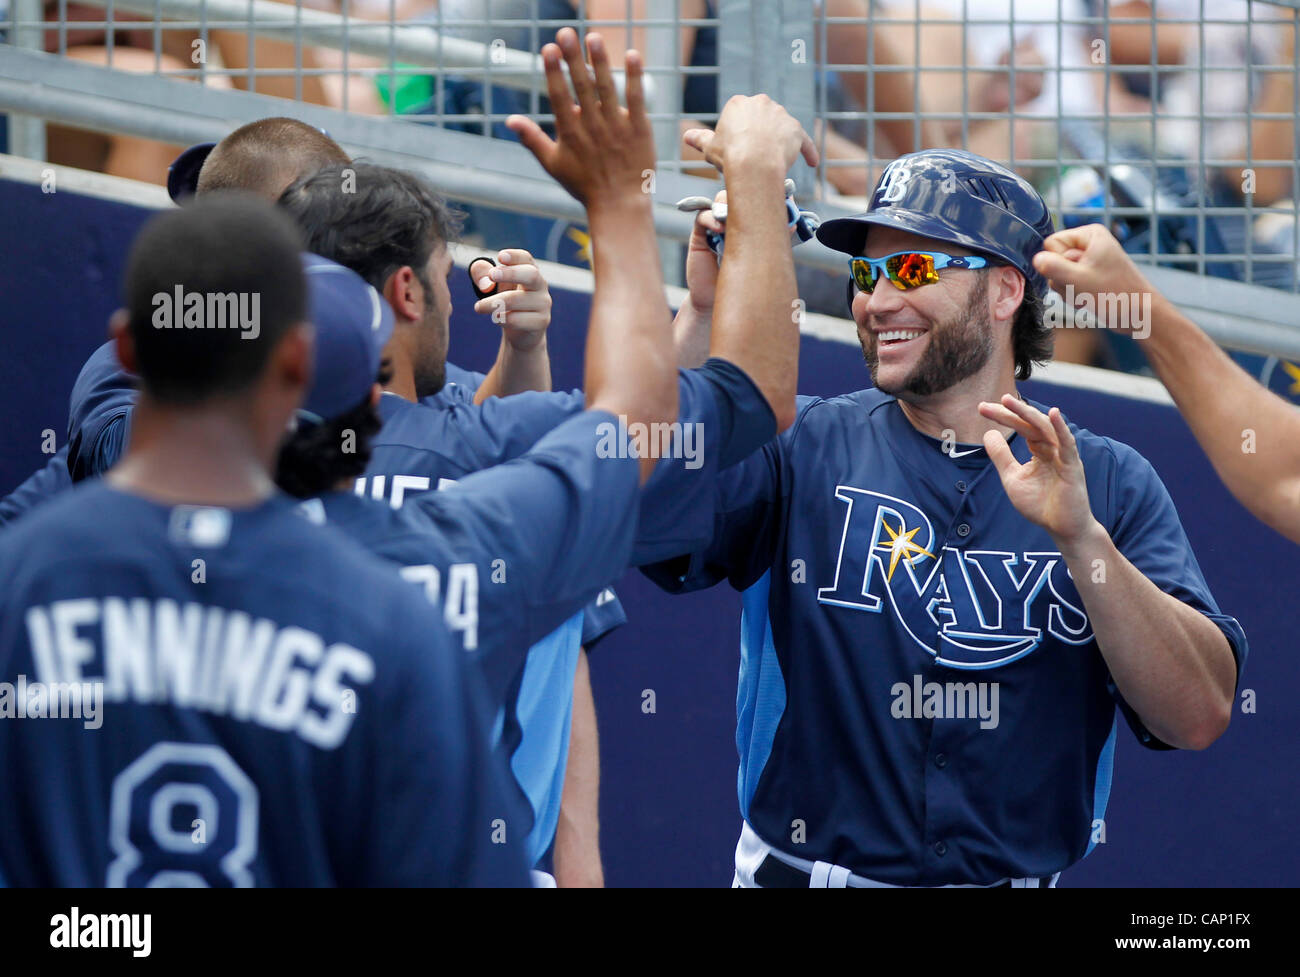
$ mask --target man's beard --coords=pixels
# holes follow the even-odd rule
[[[446,373],[446,353],[447,345],[444,338],[442,345],[443,352],[439,354],[436,339],[442,321],[439,312],[435,307],[428,312],[420,326],[421,332],[417,355],[413,367],[413,377],[417,399],[422,400],[437,394],[444,388]]]
[[[445,385],[445,360],[435,362],[417,364],[414,373],[414,381],[417,399],[421,400],[438,394]]]
[[[901,383],[889,388],[881,387],[878,381],[879,365],[877,335],[871,330],[862,342],[863,354],[874,385],[883,392],[897,396],[925,397],[948,388],[978,372],[987,364],[993,353],[992,327],[987,307],[987,279],[981,275],[969,298],[965,308],[951,319],[940,323],[931,323],[926,349],[916,367]]]

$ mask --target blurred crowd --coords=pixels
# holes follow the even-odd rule
[[[806,50],[816,72],[821,195],[851,209],[871,190],[884,166],[897,155],[922,148],[957,147],[1012,164],[1058,208],[1058,224],[1089,223],[1103,206],[1175,208],[1171,219],[1117,221],[1113,229],[1131,251],[1156,254],[1172,266],[1289,289],[1295,286],[1296,11],[1260,0],[1125,0],[813,0],[816,32]],[[426,69],[324,49],[212,30],[203,60],[205,84],[243,89],[371,114],[397,114],[468,131],[513,139],[502,123],[507,113],[532,111],[535,95],[485,83],[483,72],[449,72],[439,81]],[[354,0],[348,6],[350,17],[428,24],[449,36],[535,52],[560,23],[600,24],[613,52],[646,47],[647,0]],[[102,28],[77,25],[104,19],[104,8],[68,3],[59,28],[60,3],[46,2],[45,49],[124,70],[198,77],[193,32],[136,27],[135,15],[116,13],[112,38]],[[718,26],[714,0],[680,0],[681,127],[708,125],[719,109]],[[156,182],[180,147],[50,125],[47,145],[51,161]],[[492,246],[515,242],[550,260],[584,261],[581,231],[538,219],[525,222],[525,240],[499,241],[505,221],[488,209],[471,207],[470,233]],[[1125,368],[1124,341],[1077,331],[1059,336],[1057,359]],[[813,310],[844,316],[842,285],[809,271],[800,290]],[[1141,162],[1141,180],[1115,183],[1110,164]],[[1253,211],[1199,220],[1197,210],[1248,207]],[[682,148],[685,172],[715,175]],[[305,8],[341,13],[337,0],[305,0]],[[1213,254],[1256,255],[1254,262],[1209,260]]]

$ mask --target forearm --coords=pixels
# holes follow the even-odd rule
[[[1257,111],[1258,115],[1275,115],[1283,118],[1254,118],[1250,121],[1252,158],[1246,164],[1254,167],[1255,178],[1254,204],[1259,205],[1272,205],[1290,196],[1292,191],[1292,160],[1295,149],[1296,121],[1293,108],[1295,96],[1295,77],[1288,69],[1267,73]],[[1290,65],[1294,56],[1294,28],[1282,28],[1288,39],[1280,63]],[[1225,176],[1230,183],[1238,183],[1244,178],[1240,169],[1232,169]]]
[[[1236,667],[1228,641],[1220,629],[1200,612],[1160,590],[1119,552],[1105,528],[1095,522],[1080,540],[1061,546],[1061,551],[1084,604],[1099,649],[1120,692],[1154,735],[1175,748],[1205,749],[1228,725],[1236,680]]]
[[[597,725],[586,651],[580,652],[575,679],[569,750],[553,855],[555,876],[559,887],[604,887],[599,847],[599,751]]]
[[[1300,543],[1300,441],[1300,412],[1249,376],[1212,340],[1162,296],[1156,295],[1150,336],[1140,342],[1159,378],[1165,385],[1221,479],[1237,499],[1262,521]]]
[[[669,420],[676,418],[677,382],[671,336],[671,312],[666,301],[649,196],[637,193],[587,208],[592,236],[595,280],[585,359],[588,406],[628,416],[628,421]],[[649,473],[648,459],[643,459],[643,477]]]
[[[1176,65],[1183,62],[1185,48],[1196,39],[1193,25],[1160,22],[1153,12],[1151,2],[1140,1],[1112,5],[1110,15],[1112,19],[1146,19],[1148,23],[1110,24],[1110,43],[1113,63],[1150,66],[1152,58],[1153,32],[1155,37],[1156,62],[1161,65]]]
[[[525,349],[517,349],[503,336],[496,361],[475,394],[474,402],[479,405],[492,396],[505,396],[528,391],[549,392],[552,386],[549,356],[545,335],[543,333],[535,344]]]
[[[711,325],[711,315],[697,311],[688,298],[680,307],[673,322],[674,345],[676,350],[678,367],[690,369],[701,366],[709,356]]]
[[[709,354],[729,361],[744,370],[763,393],[777,419],[779,432],[794,422],[797,377],[798,325],[797,287],[784,207],[784,172],[779,161],[752,160],[727,166],[728,206],[726,252],[719,273]]]

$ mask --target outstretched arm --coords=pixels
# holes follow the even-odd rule
[[[1150,295],[1150,322],[1107,322],[1105,326],[1132,332],[1219,475],[1232,494],[1262,522],[1300,543],[1300,411],[1250,377],[1209,337],[1151,285],[1109,231],[1099,224],[1052,234],[1034,264],[1059,293],[1072,286],[1076,298],[1091,295],[1094,309],[1111,307],[1101,299],[1113,293]]]
[[[709,356],[712,319],[719,271],[717,257],[708,245],[706,231],[724,233],[724,227],[708,209],[698,211],[688,245],[685,272],[688,293],[687,298],[678,309],[673,326],[678,365],[683,368],[701,367]],[[726,203],[726,190],[715,194],[715,202]]]
[[[819,159],[812,139],[792,116],[766,95],[732,97],[725,106],[715,131],[694,128],[685,134],[685,142],[702,152],[707,160],[724,175],[728,206],[725,255],[719,272],[709,351],[711,356],[722,358],[741,368],[764,394],[782,432],[794,422],[799,332],[798,296],[786,217],[784,180],[789,169],[800,156],[815,167]]]
[[[591,687],[587,653],[584,648],[579,654],[575,677],[569,749],[556,834],[553,861],[557,885],[561,888],[604,887],[604,881],[599,845],[599,745],[594,700]]]
[[[628,425],[672,422],[677,416],[677,384],[670,315],[665,296],[649,195],[642,188],[655,166],[654,144],[642,88],[642,60],[634,50],[625,54],[627,107],[620,106],[603,38],[593,31],[586,36],[594,79],[589,75],[576,32],[566,27],[542,51],[549,95],[556,118],[557,140],[552,141],[533,120],[513,115],[506,122],[545,169],[586,207],[593,243],[595,283],[586,351],[584,384],[588,409],[603,410],[627,419]],[[560,66],[561,55],[567,63],[577,100],[576,106]],[[648,477],[655,459],[642,457],[642,480]]]

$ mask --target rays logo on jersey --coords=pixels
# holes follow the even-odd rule
[[[947,667],[977,669],[1003,666],[1036,650],[1046,632],[1058,640],[1077,645],[1092,640],[1092,630],[1063,559],[1058,552],[1019,552],[936,547],[936,535],[928,516],[910,501],[842,484],[835,489],[835,496],[846,508],[833,586],[818,588],[819,603],[874,613],[891,613],[910,638]]]

